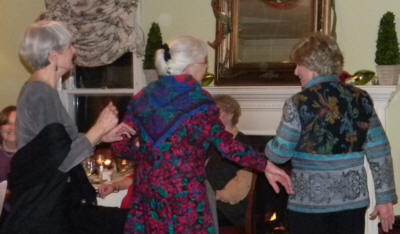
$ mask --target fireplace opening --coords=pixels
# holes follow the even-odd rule
[[[286,208],[288,196],[283,187],[280,188],[280,193],[276,194],[263,173],[255,172],[256,176],[253,176],[253,180],[249,194],[249,198],[245,217],[245,227],[233,226],[226,226],[226,224],[220,224],[220,234],[230,233],[244,233],[267,234],[277,234],[279,233],[284,234],[288,233],[287,229],[286,212]],[[262,154],[264,154],[264,150],[267,142],[273,138],[273,136],[261,135],[247,135],[247,143],[251,145],[253,149]],[[291,167],[289,162],[281,167],[289,172]]]
[[[283,234],[290,233],[287,231],[286,208],[288,196],[283,187],[280,187],[280,193],[276,194],[263,173],[258,173],[255,183],[255,185],[252,203],[253,203],[251,208],[253,217],[245,217],[252,219],[251,224],[253,233],[262,234]],[[273,136],[262,136],[252,135],[248,137],[251,139],[252,148],[263,154],[267,142],[273,138]],[[284,169],[289,172],[291,167],[290,162],[280,166]]]

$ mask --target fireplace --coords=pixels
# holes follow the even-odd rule
[[[281,187],[281,192],[277,195],[269,184],[264,174],[265,173],[257,173],[254,184],[252,186],[253,190],[250,194],[249,206],[246,215],[246,227],[252,229],[250,233],[259,234],[288,234],[286,227],[287,227],[286,214],[285,216],[288,196],[283,187]],[[253,148],[258,152],[263,153],[267,142],[273,138],[273,136],[267,135],[247,135],[248,138]],[[290,162],[281,166],[290,173]],[[221,232],[224,233],[233,233],[231,232]]]
[[[297,92],[301,90],[300,86],[220,86],[216,87],[207,87],[207,89],[212,95],[221,94],[225,94],[230,95],[236,99],[240,103],[242,110],[242,116],[239,122],[239,129],[247,135],[274,135],[281,118],[284,101]],[[384,128],[386,125],[386,109],[397,86],[387,86],[378,85],[374,86],[359,86],[368,92],[372,97],[377,114]],[[378,233],[377,220],[369,220],[368,215],[372,212],[375,205],[375,197],[373,191],[373,185],[369,168],[365,163],[367,169],[369,193],[371,201],[370,206],[366,213],[366,226],[365,233]]]

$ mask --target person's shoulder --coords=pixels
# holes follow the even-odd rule
[[[57,94],[57,90],[42,82],[29,82],[24,85],[23,91],[29,93],[34,93],[39,96],[48,95],[52,95]]]
[[[206,116],[210,118],[216,117],[214,118],[219,118],[219,109],[215,104],[213,105],[209,105],[206,109]]]
[[[298,105],[305,102],[309,99],[310,93],[311,91],[308,89],[304,89],[294,94],[286,100],[285,99],[285,104],[284,106],[290,105],[295,104],[293,105]]]
[[[345,86],[357,93],[359,93],[365,96],[369,96],[368,92],[365,90],[354,85],[350,84],[344,84]]]
[[[361,98],[369,100],[369,102],[372,102],[372,98],[371,97],[367,91],[354,85],[350,84],[343,84],[343,85],[348,91],[348,92],[352,93],[352,94],[356,99]]]
[[[57,90],[56,90],[45,84],[41,82],[28,82],[23,87],[19,96],[18,105],[20,105],[23,103],[34,103],[40,101],[41,105],[45,105],[48,101],[53,99],[54,97],[58,97],[58,95]]]
[[[208,97],[212,98],[212,97],[211,93],[207,90],[203,88],[201,88],[202,94],[203,92],[205,96],[206,95]]]

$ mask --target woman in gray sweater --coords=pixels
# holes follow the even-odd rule
[[[122,139],[123,135],[128,136],[135,133],[130,127],[124,124],[118,125],[118,111],[111,102],[103,109],[94,125],[85,133],[79,133],[77,127],[63,106],[56,90],[56,85],[62,76],[73,68],[73,59],[76,49],[71,45],[72,35],[62,23],[54,21],[40,21],[31,25],[26,32],[20,48],[20,55],[27,66],[33,70],[32,75],[22,89],[18,101],[18,116],[17,123],[18,149],[23,149],[36,139],[43,129],[52,124],[56,123],[62,126],[70,139],[67,151],[58,164],[54,164],[55,171],[54,178],[66,178],[59,180],[58,185],[62,182],[66,184],[63,188],[55,186],[59,199],[54,199],[54,193],[46,188],[46,183],[50,185],[54,182],[53,178],[46,178],[46,174],[41,180],[35,180],[32,185],[22,190],[15,184],[17,191],[39,196],[28,201],[27,196],[16,194],[13,201],[16,207],[30,211],[23,213],[26,224],[17,224],[16,220],[20,220],[21,210],[11,215],[6,226],[8,232],[23,233],[41,233],[45,230],[51,233],[55,232],[54,228],[57,228],[57,233],[74,233],[89,232],[121,233],[126,214],[117,210],[100,209],[96,206],[87,206],[95,202],[92,189],[86,178],[82,177],[82,170],[80,163],[86,158],[92,155],[94,146],[100,142],[114,142]],[[54,201],[54,206],[61,207],[56,220],[47,220],[55,216],[51,213],[56,209],[49,208],[49,213],[44,213],[42,207],[49,206],[49,202]],[[65,197],[72,197],[77,195],[78,199],[68,201],[67,205],[59,205],[65,202]],[[16,158],[21,161],[30,159],[29,151],[25,150],[24,159]],[[19,171],[21,164],[13,163],[11,170]],[[20,174],[14,173],[16,178],[20,181],[28,181]],[[31,171],[26,171],[26,175],[30,175]],[[75,182],[72,178],[79,178]],[[31,208],[34,203],[37,207]],[[45,227],[50,224],[51,228]]]

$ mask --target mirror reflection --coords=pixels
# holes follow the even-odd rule
[[[212,0],[212,7],[217,20],[216,35],[215,41],[208,44],[216,49],[216,85],[300,85],[297,78],[293,73],[296,64],[289,62],[289,55],[294,45],[301,39],[316,31],[322,32],[327,34],[334,33],[335,15],[333,14],[331,25],[331,11],[334,13],[334,0]]]
[[[291,49],[299,40],[313,31],[313,0],[298,0],[280,4],[274,1],[264,0],[239,0],[238,32],[237,62],[243,63],[262,62],[284,62],[288,60]]]

